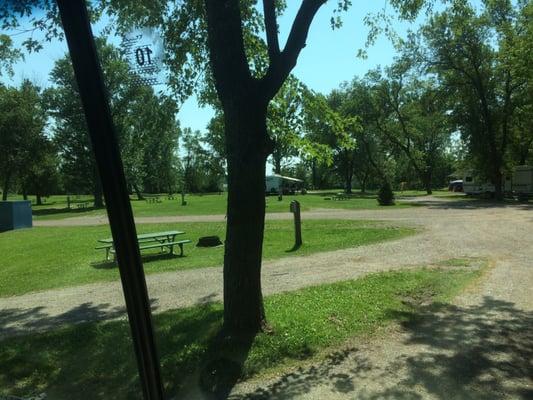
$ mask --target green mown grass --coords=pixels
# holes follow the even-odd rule
[[[166,216],[213,215],[222,215],[226,213],[227,192],[222,194],[186,195],[187,205],[182,207],[179,194],[174,200],[169,200],[166,195],[160,195],[161,203],[151,203],[131,197],[131,203],[135,217]],[[362,194],[354,193],[349,199],[340,201],[327,200],[337,193],[336,191],[322,191],[318,193],[310,193],[306,195],[284,195],[282,201],[278,201],[277,196],[266,196],[267,205],[266,212],[288,212],[291,200],[298,200],[301,204],[302,211],[320,208],[337,209],[376,209],[387,210],[410,206],[399,202],[393,207],[380,207],[377,202],[375,193]],[[60,195],[47,198],[46,203],[40,206],[32,204],[34,219],[38,220],[55,219],[84,216],[105,215],[105,209],[92,209],[92,197],[86,196],[72,197],[72,204],[71,209],[67,208],[66,196]],[[90,207],[79,209],[75,204],[90,201]],[[20,199],[20,196],[9,196],[10,200]]]
[[[39,227],[0,233],[0,297],[20,294],[28,292],[119,279],[118,270],[112,262],[104,262],[105,254],[104,250],[95,250],[98,239],[107,238],[111,235],[108,226],[85,226],[83,227]],[[294,240],[293,221],[266,221],[263,256],[265,260],[291,256],[297,256],[373,243],[385,240],[400,238],[415,232],[413,228],[401,227],[388,227],[375,223],[362,221],[308,220],[303,221],[302,226],[304,244],[295,251],[290,251]],[[218,235],[223,242],[225,233],[225,223],[209,223],[149,224],[137,226],[138,233],[178,230],[187,232],[181,238],[191,239],[192,243],[185,246],[185,257],[162,256],[155,250],[143,252],[145,272],[150,273],[216,266],[221,266],[223,262],[223,247],[211,248],[197,248],[195,244],[200,236]]]
[[[266,312],[273,330],[272,334],[259,334],[248,342],[235,340],[214,340],[222,324],[222,304],[212,304],[165,312],[154,316],[158,346],[167,396],[175,395],[185,385],[198,380],[194,373],[200,369],[206,386],[216,386],[216,382],[232,381],[237,377],[246,378],[273,368],[277,371],[302,360],[321,356],[341,345],[348,339],[373,332],[393,321],[405,321],[416,317],[417,305],[404,300],[422,298],[426,301],[444,302],[450,299],[480,274],[482,270],[449,268],[425,269],[375,274],[356,280],[318,286],[267,297],[265,301]],[[50,399],[128,399],[141,397],[127,321],[84,323],[51,332],[7,339],[0,343],[0,394],[25,396],[45,392]],[[238,354],[245,359],[243,366],[226,360]]]

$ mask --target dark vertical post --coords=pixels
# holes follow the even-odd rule
[[[294,200],[290,202],[290,209],[294,216],[295,236],[295,240],[294,249],[298,248],[302,245],[301,222],[300,204],[298,201]]]
[[[101,181],[116,252],[128,314],[144,398],[148,400],[163,400],[163,395],[159,365],[153,332],[149,299],[136,236],[136,231],[116,136],[113,124],[107,95],[88,16],[85,0],[57,0],[62,22],[66,37],[85,114],[92,145]]]

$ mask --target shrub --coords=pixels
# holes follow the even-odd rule
[[[390,183],[386,180],[381,186],[378,193],[378,201],[379,205],[384,206],[394,205],[394,194],[391,187]]]

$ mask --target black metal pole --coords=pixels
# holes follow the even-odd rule
[[[150,306],[144,273],[137,242],[136,231],[116,136],[102,73],[88,16],[85,0],[57,0],[83,107],[101,181],[117,257],[142,388],[145,400],[163,400],[159,361],[156,350],[152,324]]]

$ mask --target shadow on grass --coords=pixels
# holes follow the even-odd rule
[[[142,260],[143,264],[164,260],[177,259],[185,258],[188,256],[184,254],[184,255],[165,253],[158,253],[156,254],[150,254],[142,255]],[[103,260],[101,261],[91,262],[90,264],[92,268],[99,269],[109,269],[118,268],[116,261],[110,260]]]
[[[72,216],[82,215],[89,212],[97,210],[105,210],[105,207],[94,207],[90,207],[82,208],[70,208],[70,209],[66,207],[62,208],[45,208],[39,209],[33,208],[31,213],[35,216],[46,216],[60,214],[72,214]]]
[[[113,306],[108,303],[102,303],[98,304],[88,301],[72,308],[70,310],[58,315],[51,315],[46,312],[44,306],[28,308],[5,308],[0,310],[0,340],[9,337],[27,335],[32,333],[53,330],[69,324],[79,324],[85,322],[107,320],[126,316],[126,310],[125,306]],[[150,299],[151,309],[155,312],[158,308],[158,299]]]
[[[519,309],[514,304],[486,297],[481,304],[462,307],[445,304],[426,305],[424,301],[416,302],[410,311],[388,311],[389,318],[401,321],[404,333],[392,342],[394,347],[383,361],[362,348],[351,348],[335,351],[318,364],[297,369],[263,385],[251,393],[241,394],[231,393],[235,383],[242,378],[243,365],[249,354],[255,336],[229,337],[222,333],[222,305],[213,303],[154,315],[154,322],[167,398],[204,399],[217,399],[277,400],[294,398],[312,392],[320,386],[322,398],[328,398],[328,393],[343,394],[350,398],[365,399],[422,399],[425,393],[437,399],[532,399],[531,387],[533,372],[533,312]],[[55,399],[137,399],[141,397],[128,323],[122,320],[105,323],[73,325],[50,333],[6,339],[0,345],[0,394],[26,396],[40,391]],[[0,310],[0,326],[4,327],[31,317],[52,324],[67,320],[65,316],[76,314],[74,309],[59,317],[50,318],[36,310]],[[85,308],[100,316],[111,311],[105,305],[95,306],[86,303]],[[389,344],[377,342],[383,348]]]
[[[295,252],[301,248],[302,244],[296,244],[290,249],[284,251],[287,253]]]
[[[405,334],[401,352],[378,364],[370,361],[368,352],[356,348],[334,353],[318,364],[287,373],[248,394],[234,394],[228,398],[232,400],[277,400],[293,398],[309,393],[320,387],[319,393],[327,398],[329,393],[345,393],[354,398],[367,400],[388,399],[422,399],[429,395],[437,399],[533,399],[533,313],[516,308],[514,304],[485,297],[482,304],[466,307],[443,304],[422,305],[412,312],[392,312],[391,317],[402,321]],[[367,385],[371,382],[381,382],[375,385]]]
[[[44,393],[51,399],[142,399],[128,323],[124,319],[100,324],[85,324],[71,325],[55,331],[27,337],[14,337],[3,340],[0,347],[0,395],[28,396]],[[208,304],[154,316],[154,323],[166,395],[170,398],[179,393],[187,393],[184,398],[191,398],[190,394],[195,393],[206,399],[225,399],[242,374],[242,368],[254,339],[254,335],[228,336],[222,332],[222,306],[215,304]],[[65,315],[49,320],[37,310],[27,311],[25,316],[15,310],[1,310],[0,323],[12,322],[33,314],[39,317],[39,325],[58,323],[67,320]],[[96,313],[109,313],[104,305],[97,307],[86,305]]]

